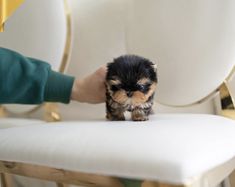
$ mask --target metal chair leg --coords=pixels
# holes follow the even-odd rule
[[[56,183],[57,187],[68,187],[69,185],[62,183]]]
[[[0,173],[1,179],[1,187],[12,187],[12,180],[11,175],[4,173]]]

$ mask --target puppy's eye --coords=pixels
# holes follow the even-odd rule
[[[111,88],[112,91],[117,91],[121,89],[121,85],[112,85]]]
[[[137,86],[139,91],[140,89],[141,91],[145,89],[145,85],[138,84]]]
[[[137,86],[138,90],[144,93],[147,93],[149,89],[149,87],[152,85],[148,83],[146,84],[137,84]]]
[[[149,88],[152,84],[151,83],[148,83],[144,85],[146,86],[144,87]]]

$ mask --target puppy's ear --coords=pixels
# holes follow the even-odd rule
[[[113,65],[113,62],[108,62],[106,65],[107,69],[112,63]]]
[[[157,63],[156,63],[152,61],[151,62],[151,66],[154,70],[154,72],[157,72]]]
[[[107,72],[111,71],[110,70],[110,68],[114,62],[109,62],[107,63],[106,64]]]

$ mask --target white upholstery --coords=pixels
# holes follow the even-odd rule
[[[0,129],[6,128],[19,127],[30,125],[33,125],[46,124],[46,122],[41,120],[30,119],[18,118],[0,118]]]
[[[227,162],[235,156],[235,121],[221,117],[212,115],[197,115],[190,114],[186,115],[178,114],[167,115],[162,114],[152,116],[149,122],[133,122],[129,121],[121,122],[110,122],[102,120],[94,122],[90,121],[84,122],[63,122],[55,123],[45,126],[44,125],[5,129],[0,131],[0,160],[15,161],[27,163],[43,165],[75,171],[80,171],[114,176],[165,181],[173,183],[191,183],[198,177],[204,174],[218,166]]]

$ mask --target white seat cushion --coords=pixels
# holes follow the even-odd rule
[[[31,119],[17,118],[0,118],[0,129],[6,128],[19,127],[29,125],[33,125],[44,124],[47,122],[40,120]]]
[[[212,115],[188,114],[162,114],[151,116],[150,120],[146,122],[132,122],[128,121],[122,122],[95,121],[66,122],[50,123],[49,125],[29,126],[18,128],[0,129],[0,160],[13,161],[42,165],[70,170],[123,177],[167,181],[175,183],[184,183],[189,182],[194,178],[226,162],[234,157],[235,153],[235,122],[231,120],[221,117]]]

